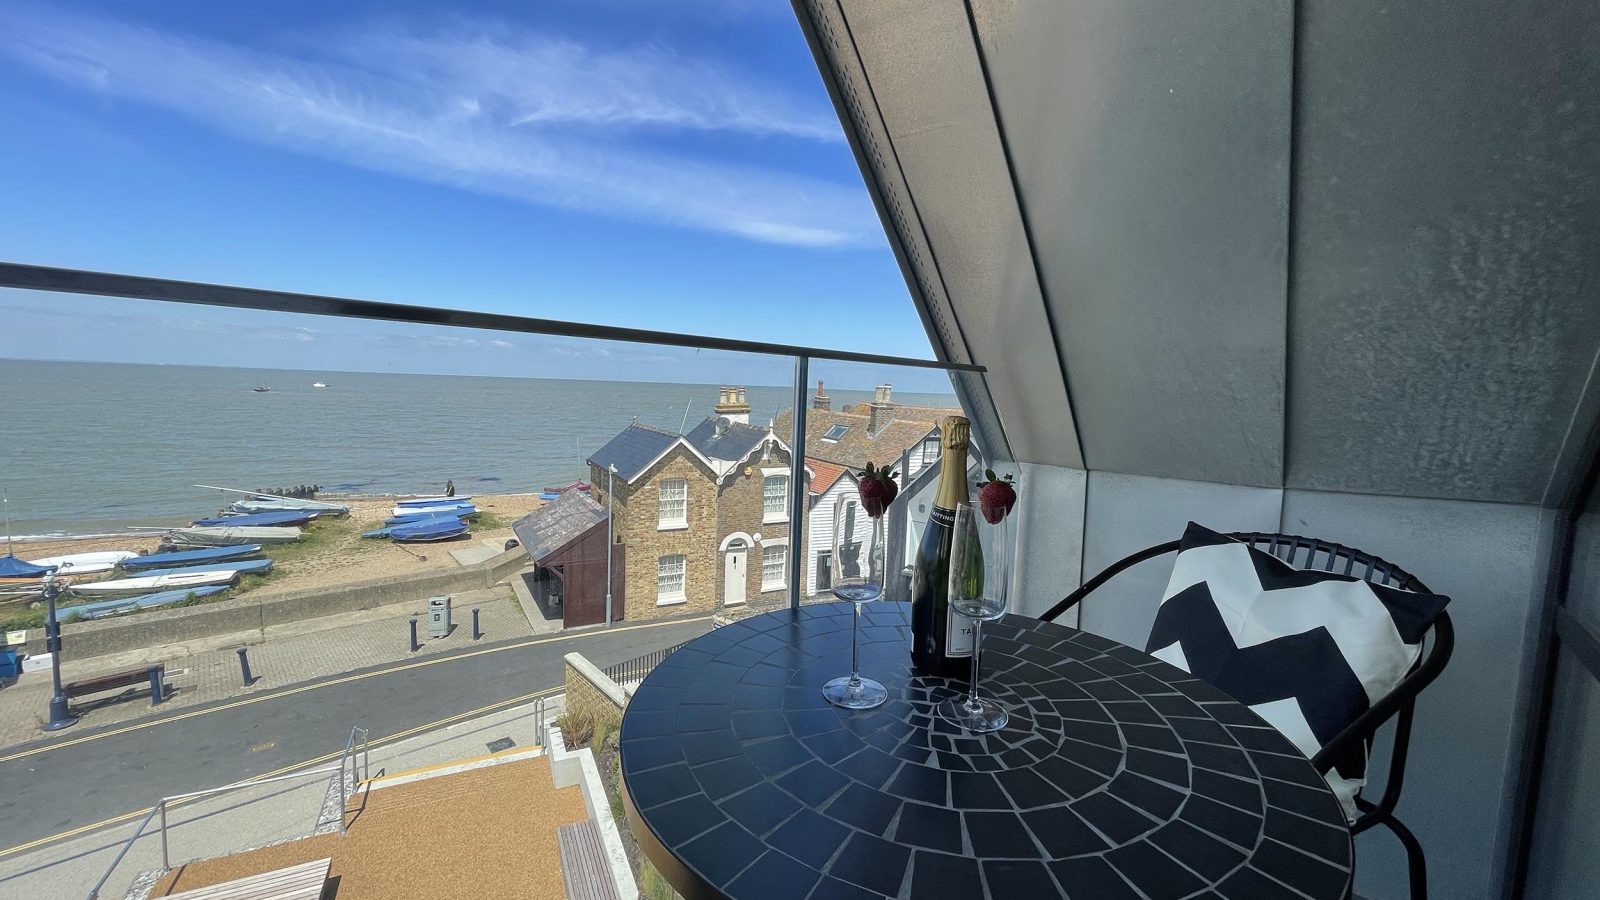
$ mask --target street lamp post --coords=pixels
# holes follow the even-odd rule
[[[45,576],[44,593],[47,604],[46,647],[51,656],[53,692],[48,706],[49,720],[42,728],[46,731],[56,731],[75,725],[78,720],[69,714],[69,700],[63,689],[61,677],[61,649],[60,626],[56,612],[56,597],[58,592],[53,571]]]
[[[614,491],[614,477],[617,472],[616,464],[610,464],[608,472],[608,488],[607,492],[608,506],[607,528],[608,539],[607,562],[607,578],[605,602],[606,606],[606,624],[609,628],[613,622],[612,567],[612,556],[614,545],[613,531]]]

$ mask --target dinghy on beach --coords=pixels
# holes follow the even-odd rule
[[[125,594],[144,594],[149,592],[233,584],[239,577],[236,570],[229,569],[224,571],[176,573],[157,576],[133,577],[93,583],[73,585],[72,590],[75,594],[90,596],[113,596]]]
[[[104,551],[65,555],[40,559],[32,561],[34,565],[55,568],[57,576],[85,575],[101,573],[110,571],[123,561],[138,555],[130,551]]]
[[[209,586],[185,590],[181,589],[87,603],[62,609],[58,617],[62,623],[103,618],[114,615],[173,604],[191,598],[201,598],[227,590],[227,586]]]
[[[457,496],[447,496],[419,497],[397,500],[397,506],[406,507],[426,507],[444,505],[471,505],[467,502],[472,500],[472,495],[461,495]]]
[[[391,517],[403,517],[413,515],[438,514],[453,514],[459,517],[476,516],[479,512],[477,508],[470,503],[417,507],[396,506],[391,511]]]
[[[120,567],[126,571],[138,571],[148,569],[178,568],[246,558],[259,554],[263,548],[258,544],[242,545],[152,554],[124,560]]]
[[[193,524],[197,526],[218,526],[237,527],[260,526],[303,526],[322,514],[317,510],[281,510],[255,513],[242,513],[234,515],[221,515],[194,520]]]
[[[257,496],[236,501],[229,506],[231,510],[247,514],[293,510],[300,511],[312,511],[322,514],[334,516],[342,516],[348,514],[350,508],[342,505],[302,499]]]
[[[391,539],[400,543],[433,542],[450,539],[468,533],[469,527],[464,521],[457,520],[453,521],[430,521],[412,525],[402,525],[389,529]]]
[[[241,575],[251,574],[264,576],[272,570],[275,562],[271,559],[254,559],[250,560],[233,560],[225,562],[202,565],[166,568],[145,571],[141,573],[141,577],[157,577],[180,574],[218,572],[231,570]]]
[[[299,541],[304,533],[298,527],[251,527],[197,526],[169,531],[163,536],[163,544],[179,547],[209,547],[252,544],[265,545],[292,543]]]

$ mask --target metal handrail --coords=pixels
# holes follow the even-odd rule
[[[170,302],[200,305],[526,333],[770,355],[804,357],[849,362],[983,373],[987,368],[976,364],[903,358],[893,356],[557,320],[372,301],[302,293],[14,263],[0,262],[0,287]]]
[[[547,744],[547,729],[545,721],[546,711],[546,697],[542,695],[535,700],[534,714],[535,720],[535,739],[540,748],[545,748]]]
[[[222,786],[163,797],[153,806],[89,892],[87,900],[99,900],[101,890],[135,843],[144,833],[153,818],[160,816],[162,871],[171,870],[167,829],[167,809],[169,805],[181,804],[199,798],[282,781],[329,773],[338,773],[341,785],[342,809],[348,806],[350,794],[344,776],[347,761],[354,762],[356,749],[360,750],[362,759],[361,766],[366,775],[355,773],[358,782],[370,777],[370,759],[368,753],[368,730],[354,725],[337,766],[325,766],[298,772],[244,781]],[[362,741],[358,749],[355,741],[358,730],[362,735]],[[342,811],[340,834],[346,833]]]

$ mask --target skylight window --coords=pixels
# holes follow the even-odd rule
[[[848,430],[849,426],[845,424],[837,424],[830,427],[823,436],[822,440],[830,442],[836,442],[840,440]]]

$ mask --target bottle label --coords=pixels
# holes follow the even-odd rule
[[[972,655],[974,640],[974,630],[975,620],[958,614],[947,607],[947,630],[945,656],[949,658],[966,658]]]

